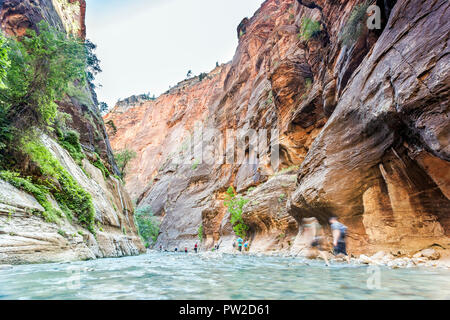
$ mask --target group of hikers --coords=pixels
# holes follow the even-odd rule
[[[312,217],[303,219],[303,235],[307,245],[312,251],[313,254],[315,250],[320,255],[327,265],[329,265],[329,261],[326,252],[323,247],[324,246],[325,234],[317,218]],[[347,253],[346,245],[347,227],[343,224],[339,222],[337,217],[330,217],[329,222],[331,227],[333,239],[333,254],[338,257],[343,255],[349,264],[351,259]],[[240,252],[247,252],[250,248],[249,242],[244,240],[240,237],[239,236],[232,246]]]
[[[313,217],[303,219],[303,235],[308,247],[314,252],[315,251],[324,259],[326,264],[329,265],[329,261],[326,252],[323,247],[324,246],[325,234],[317,218]],[[331,217],[329,220],[331,227],[333,239],[333,252],[335,256],[344,256],[349,263],[351,259],[347,253],[346,245],[347,227],[343,224],[339,222],[337,217]],[[248,252],[250,248],[249,241],[239,236],[233,243],[233,248],[241,252]],[[193,249],[194,253],[198,253],[199,249],[198,243],[196,243]],[[219,243],[214,245],[213,251],[218,251],[221,243]],[[189,251],[186,246],[183,252],[188,253]],[[178,248],[176,247],[173,252],[179,252]],[[162,245],[159,250],[163,251]]]
[[[243,239],[239,236],[236,241],[233,242],[233,248],[238,250],[240,252],[248,252],[250,248],[250,245],[247,239],[245,242],[244,239]]]
[[[198,243],[195,243],[195,245],[193,249],[195,253],[198,253],[198,248],[199,250]],[[163,251],[168,252],[168,250],[163,250],[163,248],[161,244],[159,247],[159,251]],[[182,252],[180,251],[179,251],[178,247],[175,247],[173,252]],[[185,247],[184,252],[185,253],[189,253],[188,247]]]

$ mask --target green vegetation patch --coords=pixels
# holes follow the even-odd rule
[[[112,121],[114,120],[108,120],[110,121],[106,122],[106,125],[110,127],[112,131],[112,135],[113,135],[117,134],[117,130],[118,130],[114,122]]]
[[[137,155],[135,151],[126,148],[122,150],[115,153],[115,159],[118,167],[121,173],[122,177],[125,177],[127,167],[130,162],[137,157]]]
[[[52,132],[54,127],[62,145],[79,164],[84,157],[77,132],[65,132],[67,116],[59,112],[55,101],[61,101],[69,94],[80,95],[81,100],[90,100],[90,93],[86,86],[86,80],[92,81],[95,73],[100,71],[98,60],[92,53],[95,48],[93,44],[60,31],[43,21],[38,24],[39,32],[31,30],[20,41],[16,38],[0,36],[0,159],[1,177],[13,185],[33,195],[45,210],[43,214],[47,221],[58,222],[58,218],[62,217],[62,212],[54,209],[48,198],[50,194],[55,198],[61,209],[69,219],[76,217],[79,222],[95,234],[94,225],[95,212],[91,195],[81,188],[75,180],[37,138],[43,132]],[[23,161],[33,161],[33,178],[24,178],[25,174],[14,173],[21,170]]]
[[[321,25],[320,21],[316,21],[309,18],[303,18],[301,22],[300,31],[298,36],[304,40],[305,41],[307,41],[318,34],[321,30]]]
[[[78,132],[71,130],[63,134],[61,138],[59,140],[60,145],[66,149],[69,153],[71,156],[79,166],[82,166],[82,160],[86,158],[81,145],[80,142],[80,137]]]
[[[225,200],[224,205],[228,208],[228,212],[231,214],[230,219],[231,224],[236,235],[245,238],[249,229],[249,228],[245,223],[242,217],[243,208],[250,200],[244,198],[240,196],[238,196],[233,187],[230,186],[227,191]]]
[[[363,30],[366,25],[367,17],[368,19],[367,10],[370,5],[370,2],[367,2],[357,5],[353,8],[349,19],[339,35],[339,39],[344,45],[348,45],[350,46],[354,44],[361,35]]]
[[[136,224],[138,228],[139,233],[147,248],[148,247],[156,242],[159,235],[160,223],[153,213],[151,207],[147,206],[136,209],[134,217],[135,217]]]
[[[0,171],[0,178],[17,188],[30,194],[34,196],[35,198],[44,209],[45,210],[42,214],[43,218],[48,222],[53,223],[58,223],[60,218],[62,217],[62,213],[55,209],[54,209],[52,205],[48,199],[49,194],[49,188],[44,186],[33,183],[31,177],[24,178],[20,177],[19,173],[8,171]]]
[[[201,243],[203,240],[204,231],[203,224],[201,224],[198,229],[197,234],[198,232],[198,238]]]
[[[200,163],[200,162],[197,158],[192,165],[191,168],[194,172],[196,169],[197,169]]]
[[[42,143],[34,141],[25,142],[24,150],[36,164],[38,164],[43,176],[47,177],[46,182],[53,187],[52,194],[59,203],[61,207],[71,211],[81,224],[87,228],[91,233],[95,234],[94,221],[95,223],[95,211],[92,200],[92,196],[81,187],[75,180],[62,166],[59,162]],[[56,179],[58,183],[57,187],[51,179]]]
[[[105,179],[107,179],[111,175],[108,169],[104,166],[103,161],[102,161],[100,156],[96,153],[95,152],[96,159],[92,164],[101,171],[104,178]]]

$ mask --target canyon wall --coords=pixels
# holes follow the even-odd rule
[[[83,89],[73,92],[62,101],[58,101],[59,110],[70,115],[70,119],[67,124],[68,128],[77,131],[80,135],[80,141],[86,157],[81,164],[75,162],[67,151],[59,145],[56,138],[44,135],[41,138],[43,144],[82,188],[90,194],[95,211],[96,237],[74,221],[62,218],[58,223],[48,223],[39,214],[45,210],[34,197],[0,179],[0,263],[16,264],[27,263],[37,263],[91,259],[106,257],[116,257],[139,254],[145,251],[135,225],[133,215],[134,209],[133,204],[121,181],[112,175],[118,172],[104,124],[99,111],[95,91],[87,85]],[[7,0],[0,2],[0,25],[6,35],[19,37],[24,35],[29,28],[37,31],[37,24],[42,20],[47,21],[51,26],[84,39],[86,30],[85,21],[86,2],[82,0],[41,0],[37,1]],[[106,177],[95,164],[99,160],[112,174]],[[60,209],[54,198],[50,198],[54,208]]]
[[[351,254],[371,253],[381,250],[404,254],[410,254],[430,246],[449,249],[450,218],[449,97],[450,75],[449,39],[450,3],[444,0],[428,1],[419,0],[375,1],[379,8],[380,29],[367,29],[364,1],[336,1],[266,0],[252,18],[243,20],[238,27],[239,45],[232,61],[213,70],[205,79],[197,77],[185,80],[154,101],[145,101],[138,104],[116,106],[104,119],[113,124],[116,130],[109,128],[113,149],[118,150],[126,148],[135,150],[138,156],[128,168],[126,187],[140,206],[149,206],[162,221],[161,232],[156,245],[169,249],[191,247],[198,239],[199,226],[203,226],[205,249],[221,241],[223,250],[231,250],[231,243],[235,237],[230,221],[230,214],[224,204],[229,185],[249,201],[243,208],[243,218],[248,226],[252,252],[282,251],[300,254],[305,246],[301,226],[302,218],[315,216],[326,226],[329,216],[338,216],[349,228],[349,250]],[[241,130],[245,161],[241,163],[225,163],[223,154],[215,154],[216,161],[198,161],[190,152],[202,146],[221,145],[229,129]],[[256,161],[249,151],[252,138],[251,129],[269,131],[278,128],[280,138],[270,137]],[[201,140],[194,138],[195,123],[199,121],[207,128],[216,130],[204,132]],[[320,26],[308,35],[302,27],[309,21],[318,21]],[[276,151],[279,155],[279,168],[268,160]],[[361,28],[349,28],[362,15]],[[236,143],[232,148],[238,154]]]

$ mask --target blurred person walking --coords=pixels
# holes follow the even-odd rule
[[[307,240],[308,245],[313,252],[317,252],[324,260],[327,266],[329,266],[329,262],[326,254],[323,250],[322,247],[324,236],[323,228],[315,217],[307,218],[303,219],[303,224],[304,234]]]
[[[348,254],[347,255],[346,242],[347,230],[348,230],[347,226],[346,226],[339,222],[337,217],[333,217],[329,219],[329,221],[331,226],[333,238],[333,247],[334,255],[338,256],[340,255],[344,255],[348,263],[350,263],[350,258]]]

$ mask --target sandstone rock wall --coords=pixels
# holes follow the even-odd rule
[[[449,3],[445,1],[398,1],[391,14],[387,26],[371,50],[354,73],[338,101],[336,108],[322,131],[315,141],[299,172],[299,185],[292,198],[291,210],[298,216],[308,215],[320,208],[324,213],[338,215],[347,223],[353,225],[352,239],[356,248],[367,248],[383,244],[411,249],[436,243],[444,246],[448,244],[450,202],[446,194],[448,187],[449,109],[449,95],[448,18]],[[434,170],[440,170],[438,175],[422,163],[424,158],[433,163]]]
[[[133,220],[133,205],[127,193],[123,188],[120,181],[112,177],[105,179],[101,171],[95,167],[88,161],[83,160],[83,170],[58,143],[47,136],[43,136],[42,140],[44,144],[74,178],[81,187],[92,195],[96,216],[97,233],[96,237],[75,223],[71,223],[65,219],[60,219],[59,223],[47,223],[38,214],[44,210],[33,197],[0,180],[0,263],[11,264],[60,262],[108,257],[118,257],[138,254],[144,251]],[[58,208],[56,201],[51,199],[55,207]]]
[[[252,18],[244,20],[238,27],[239,45],[232,61],[211,73],[207,82],[186,81],[153,102],[130,108],[116,108],[105,118],[113,121],[119,129],[112,141],[114,149],[133,148],[139,155],[128,172],[127,187],[141,205],[150,205],[163,222],[158,244],[170,249],[193,245],[197,240],[198,227],[203,224],[207,249],[221,240],[229,247],[233,234],[224,202],[226,188],[232,185],[251,202],[244,208],[244,219],[251,229],[252,251],[283,250],[297,252],[303,248],[301,222],[304,217],[315,216],[325,225],[329,216],[336,215],[349,225],[350,253],[372,252],[383,249],[409,253],[436,244],[446,249],[449,245],[449,94],[449,2],[416,0],[376,1],[381,10],[381,30],[370,30],[364,27],[352,43],[344,44],[340,39],[343,28],[364,1],[336,1],[266,0]],[[203,120],[204,126],[225,134],[226,129],[279,129],[280,170],[265,164],[262,157],[257,164],[235,164],[174,162],[174,158],[187,156],[182,144],[187,134],[197,120]],[[307,39],[299,33],[305,18],[320,22],[320,29]],[[216,135],[203,137],[216,144],[221,142]]]
[[[81,187],[92,195],[96,215],[95,219],[97,232],[96,238],[77,224],[63,219],[58,224],[45,222],[38,213],[44,210],[33,197],[15,188],[4,181],[0,181],[0,263],[14,264],[80,260],[107,257],[116,257],[139,254],[145,251],[135,226],[133,215],[133,204],[121,181],[112,177],[104,178],[102,172],[85,159],[81,168],[59,144],[50,137],[43,136],[43,143],[74,178]],[[4,32],[10,36],[23,36],[28,29],[35,29],[40,20],[45,20],[52,26],[85,39],[85,22],[86,1],[82,0],[50,0],[28,1],[5,0],[0,2],[0,23]],[[100,116],[94,91],[87,87],[59,102],[60,110],[71,115],[72,121],[67,125],[80,133],[82,146],[86,154],[92,158],[96,152],[101,156],[105,165],[113,172],[117,171],[103,120]],[[54,199],[50,199],[54,207],[59,208]]]

